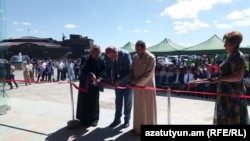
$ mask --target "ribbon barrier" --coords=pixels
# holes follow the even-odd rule
[[[168,88],[158,88],[147,86],[130,85],[126,86],[116,86],[111,84],[105,83],[100,83],[100,85],[106,86],[118,89],[124,89],[129,88],[138,89],[153,90],[166,92],[167,91],[177,94],[178,93],[190,93],[204,95],[214,96],[219,95],[223,96],[236,97],[248,99],[250,99],[250,96],[246,95],[229,94],[217,93],[208,92],[194,91],[175,90],[173,90],[167,87]],[[50,82],[44,81],[45,84],[46,83],[50,83],[65,84],[69,84],[73,86],[78,90],[82,92],[87,93],[88,91],[87,89],[78,87],[75,83],[71,81],[67,82]],[[12,82],[13,80],[0,80],[0,82]],[[15,80],[17,82],[21,82],[25,83],[25,81],[23,80]],[[32,82],[39,83],[36,81],[30,81]],[[44,82],[43,81],[39,81],[42,82]]]
[[[250,99],[250,96],[248,95],[227,94],[219,93],[206,92],[196,91],[191,91],[177,90],[173,90],[168,87],[164,88],[159,88],[147,86],[127,85],[129,86],[117,86],[112,84],[106,83],[97,83],[100,85],[110,87],[114,89],[124,89],[128,88],[137,89],[142,89],[149,90],[162,91],[167,93],[168,102],[167,106],[168,118],[167,120],[168,124],[171,124],[171,93],[175,94],[182,93],[189,93],[201,95],[218,96],[216,95],[224,96],[235,97],[247,99]],[[68,127],[71,128],[76,128],[80,126],[79,121],[75,120],[74,111],[73,91],[73,87],[78,90],[84,93],[87,93],[88,91],[87,89],[78,87],[75,83],[70,80],[71,81],[65,82],[50,82],[44,81],[45,84],[46,83],[50,83],[65,84],[69,84],[70,86],[71,101],[72,107],[72,120],[68,122]],[[0,80],[0,82],[11,82],[13,81],[26,83],[25,82],[24,80]],[[36,81],[31,81],[34,82],[39,83]],[[42,82],[44,82],[43,81],[39,81]]]

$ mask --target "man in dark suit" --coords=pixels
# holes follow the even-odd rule
[[[132,102],[132,90],[134,89],[128,88],[120,89],[116,87],[119,86],[125,87],[127,86],[128,76],[132,63],[132,59],[130,53],[124,50],[115,48],[116,47],[110,46],[108,47],[107,47],[105,51],[106,55],[106,73],[107,79],[115,88],[115,117],[114,121],[110,124],[110,127],[114,127],[120,124],[121,122],[122,111],[123,103],[124,100],[124,122],[123,127],[126,128],[129,126],[129,121],[131,116]]]
[[[181,72],[180,68],[176,68],[175,72],[172,78],[171,84],[170,88],[171,86],[171,89],[176,90],[180,90],[182,85],[184,84],[184,80],[183,82],[184,78],[184,74]]]

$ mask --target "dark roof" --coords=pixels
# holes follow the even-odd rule
[[[1,46],[8,46],[6,47],[13,46],[18,46],[24,44],[35,44],[39,46],[54,47],[62,47],[59,43],[51,38],[40,38],[32,36],[22,36],[24,37],[16,38],[12,38],[3,40],[2,44],[1,42],[0,45]]]
[[[4,39],[3,42],[42,42],[40,41],[45,42],[54,42],[56,41],[51,38],[42,38],[31,36],[25,36],[18,38],[14,38]]]
[[[14,38],[17,39],[44,39],[42,38],[31,36],[24,36],[19,38]]]
[[[35,44],[40,46],[53,47],[63,47],[59,44],[58,44],[50,42],[2,42],[4,43],[0,43],[0,46],[4,46],[8,47],[13,46],[18,46],[22,44],[29,44],[27,43],[31,44]]]

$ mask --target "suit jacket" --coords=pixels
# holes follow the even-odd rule
[[[120,49],[118,49],[117,67],[117,72],[118,78],[116,79],[120,80],[119,86],[126,86],[128,81],[128,74],[129,74],[132,63],[132,59],[130,53],[128,51]],[[114,75],[114,62],[110,60],[106,57],[105,56],[106,64],[106,73],[107,79],[114,81],[115,76]]]
[[[202,74],[204,73],[200,73],[199,76],[196,72],[194,75],[194,78],[195,80],[200,79],[204,79],[205,77],[206,76]]]
[[[178,82],[179,80],[180,84],[183,84],[184,82],[184,74],[183,73],[179,73]],[[171,82],[172,84],[175,80],[176,81],[177,74],[175,73],[172,78]]]
[[[212,73],[210,77],[211,78],[219,77],[217,75]],[[208,74],[205,74],[204,77],[206,79],[208,79],[209,75],[208,77]]]

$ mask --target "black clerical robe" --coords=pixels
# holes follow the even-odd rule
[[[84,92],[79,90],[78,95],[77,103],[76,118],[80,120],[83,125],[90,125],[94,122],[98,122],[99,118],[99,101],[100,87],[97,85],[93,85],[93,83],[89,77],[91,73],[95,74],[97,79],[104,81],[105,77],[105,66],[104,61],[100,58],[96,60],[89,56],[89,57],[86,61],[86,63],[81,70],[80,80],[79,85],[80,88],[87,89],[88,91],[89,92]]]

